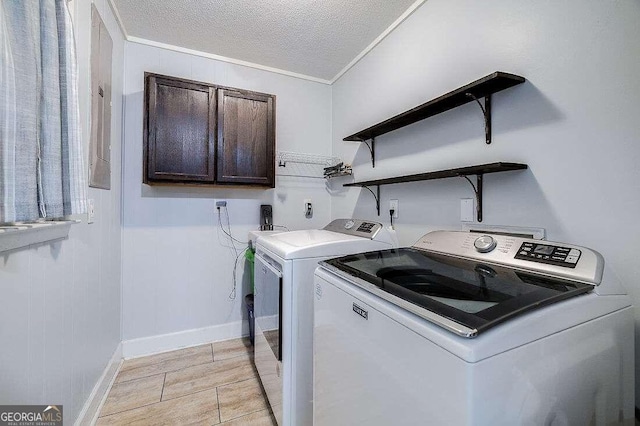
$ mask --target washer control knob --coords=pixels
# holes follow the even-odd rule
[[[492,236],[485,235],[478,238],[474,241],[474,246],[477,251],[481,253],[487,253],[491,251],[495,248],[497,244],[496,240]]]
[[[348,230],[354,227],[355,223],[355,221],[353,220],[349,220],[344,224],[344,228]]]

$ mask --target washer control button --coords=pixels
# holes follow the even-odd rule
[[[486,253],[492,251],[496,247],[497,243],[493,237],[486,235],[477,238],[474,242],[474,246],[478,252],[482,253]]]
[[[579,257],[581,253],[580,250],[576,249],[571,249],[571,250],[568,255],[571,256]]]
[[[565,261],[568,263],[577,263],[578,259],[578,256],[574,256],[568,255],[570,256],[567,256]]]

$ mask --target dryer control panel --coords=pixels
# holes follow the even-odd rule
[[[564,267],[575,268],[581,255],[581,250],[574,248],[565,247],[541,243],[523,242],[514,258],[560,266]]]
[[[382,228],[382,224],[375,222],[366,221],[357,219],[336,219],[323,228],[325,230],[372,239],[373,239]]]

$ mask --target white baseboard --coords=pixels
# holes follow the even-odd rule
[[[106,367],[86,401],[74,424],[76,426],[93,425],[97,419],[101,408],[116,377],[122,363],[122,350],[123,346],[120,342]]]
[[[126,359],[155,354],[208,343],[242,337],[248,335],[248,321],[241,321],[172,333],[128,340],[122,341],[122,356]]]

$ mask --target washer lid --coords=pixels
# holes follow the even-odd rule
[[[258,250],[262,247],[286,260],[291,259],[333,256],[338,256],[361,251],[366,251],[390,247],[390,245],[378,241],[374,241],[370,239],[326,230],[321,230],[314,229],[310,230],[305,230],[293,231],[261,237],[258,241]]]
[[[403,248],[350,255],[321,262],[324,266],[366,290],[403,308],[425,319],[464,337],[472,337],[501,323],[527,312],[591,291],[595,286],[588,284],[516,270],[509,268],[411,248]]]

